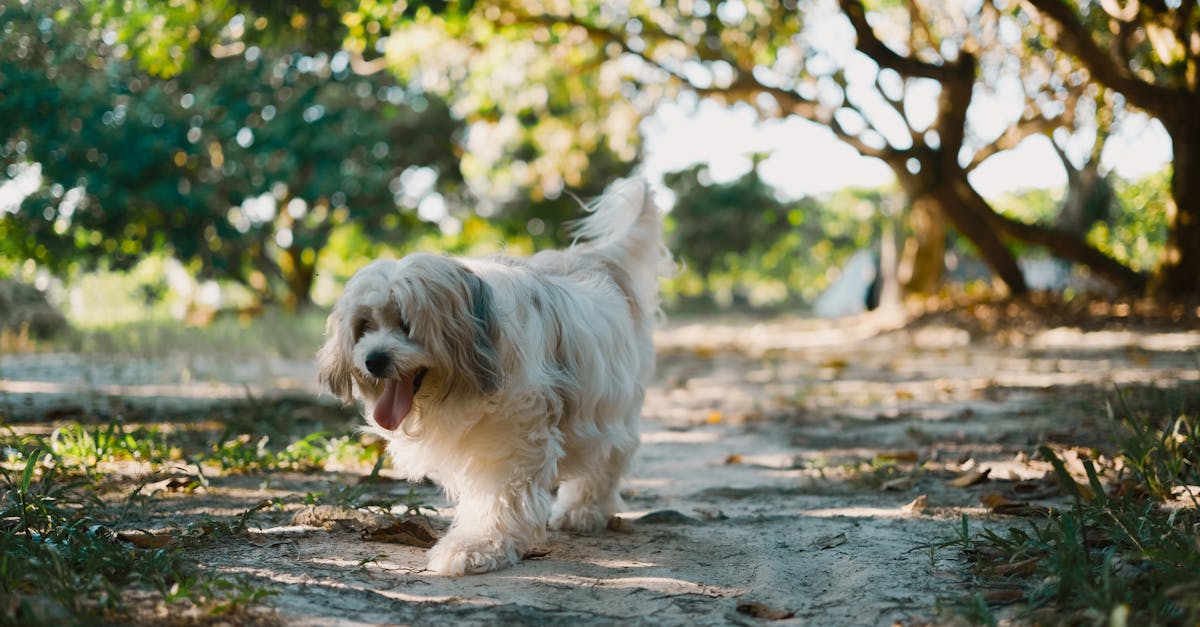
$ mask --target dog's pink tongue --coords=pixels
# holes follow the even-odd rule
[[[387,430],[391,431],[396,429],[411,410],[413,403],[414,375],[409,375],[399,380],[393,379],[387,379],[382,393],[374,409],[373,417],[377,424]]]

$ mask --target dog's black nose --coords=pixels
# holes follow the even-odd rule
[[[385,375],[390,363],[389,357],[385,353],[379,352],[371,352],[366,358],[365,363],[366,367],[370,374],[381,379]]]

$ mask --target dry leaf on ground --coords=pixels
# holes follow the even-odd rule
[[[781,620],[791,618],[795,616],[795,612],[781,609],[773,608],[763,603],[751,601],[739,601],[736,607],[737,612],[757,618],[769,620]]]
[[[116,534],[118,539],[131,544],[138,548],[149,549],[157,549],[170,547],[176,543],[176,538],[166,535],[157,535],[144,532],[120,532]]]
[[[906,450],[904,451],[899,451],[883,452],[876,455],[876,459],[880,461],[901,462],[916,462],[920,455],[914,450]]]
[[[552,552],[548,549],[534,548],[525,553],[522,558],[524,560],[534,560],[547,557]]]
[[[182,491],[188,492],[204,490],[203,486],[198,479],[188,476],[173,476],[162,480],[146,484],[142,491],[147,494],[152,494],[157,491],[175,492]]]
[[[985,468],[981,470],[974,470],[963,473],[954,479],[947,482],[947,484],[953,487],[965,488],[979,484],[987,480],[991,470],[990,468]]]
[[[630,522],[618,516],[613,515],[608,519],[606,527],[609,531],[626,534],[631,534],[635,532]]]
[[[658,510],[644,515],[637,519],[637,523],[642,524],[693,524],[700,521],[675,510]]]
[[[427,518],[423,516],[407,516],[382,527],[365,529],[362,534],[363,540],[368,541],[401,544],[423,548],[431,548],[438,539]]]
[[[898,477],[884,482],[881,486],[882,491],[905,491],[915,486],[915,479],[912,477]]]
[[[1018,562],[1002,564],[997,566],[993,569],[996,574],[1001,576],[1020,575],[1028,575],[1033,573],[1036,565],[1040,561],[1041,557],[1033,557]]]
[[[1016,483],[1009,488],[1008,494],[1014,498],[1022,500],[1032,500],[1057,496],[1061,494],[1061,489],[1057,481],[1048,480],[1049,475],[1041,479],[1021,481]]]
[[[1012,501],[997,493],[990,493],[981,497],[981,502],[994,513],[1002,515],[1031,517],[1036,516],[1043,516],[1049,513],[1050,509],[1044,506],[1029,503]]]
[[[845,532],[819,537],[812,542],[811,546],[820,550],[825,550],[839,546],[847,542],[848,538]]]
[[[903,506],[902,510],[908,512],[922,512],[928,507],[928,496],[924,494],[917,496],[913,501]]]
[[[984,600],[991,604],[1004,604],[1018,602],[1024,598],[1024,593],[1021,589],[1001,589],[990,592],[983,595]]]
[[[376,528],[387,525],[392,519],[383,515],[349,508],[324,505],[306,507],[298,511],[293,515],[291,525],[320,527],[330,530],[339,528],[343,529]]]

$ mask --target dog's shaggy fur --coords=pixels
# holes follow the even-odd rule
[[[487,572],[515,564],[541,538],[546,527],[584,532],[598,532],[621,506],[618,485],[639,443],[638,424],[646,384],[655,364],[651,336],[659,304],[658,277],[670,260],[662,241],[661,219],[643,180],[615,183],[575,229],[582,243],[528,257],[455,258],[426,254],[374,261],[351,278],[327,321],[327,340],[318,356],[321,381],[343,401],[363,400],[369,429],[385,437],[394,463],[411,479],[431,478],[441,484],[458,508],[449,532],[430,550],[429,569],[447,576]]]

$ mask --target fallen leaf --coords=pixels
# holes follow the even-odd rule
[[[720,509],[710,508],[695,508],[694,510],[699,516],[701,520],[710,521],[715,521],[728,520],[728,516],[723,513]]]
[[[722,418],[721,412],[716,410],[712,410],[708,415],[706,421],[710,424],[715,424],[721,422]]]
[[[923,512],[927,507],[928,499],[927,495],[923,494],[917,497],[912,501],[904,506],[901,510],[909,512]]]
[[[204,491],[201,483],[195,478],[187,476],[173,476],[162,480],[146,484],[143,490],[144,493],[152,494],[157,491],[177,492],[180,491],[190,492],[195,491]]]
[[[883,452],[876,455],[876,459],[880,461],[905,462],[915,462],[920,458],[916,450],[906,450],[904,451]]]
[[[607,529],[618,533],[631,534],[635,532],[630,522],[618,516],[613,515],[609,518],[606,525]]]
[[[813,541],[811,546],[820,550],[825,550],[845,544],[848,540],[846,533],[845,532],[820,537]]]
[[[1061,489],[1057,482],[1048,481],[1044,478],[1039,480],[1028,480],[1018,482],[1012,485],[1008,491],[1013,497],[1022,500],[1032,500],[1042,498],[1047,498],[1061,494]]]
[[[986,481],[991,470],[990,468],[985,468],[981,470],[974,470],[963,473],[954,479],[947,482],[949,486],[963,488],[979,484]]]
[[[524,554],[522,558],[524,560],[534,560],[543,558],[550,555],[551,551],[547,549],[538,549],[531,549]]]
[[[1024,592],[1019,589],[1001,589],[989,592],[983,595],[984,600],[991,604],[1003,604],[1016,602],[1024,599]]]
[[[795,611],[776,609],[759,602],[749,601],[739,601],[736,607],[737,612],[757,618],[769,620],[781,620],[791,618],[795,616]]]
[[[840,370],[847,368],[848,362],[844,359],[838,358],[835,358],[824,361],[819,367]]]
[[[915,486],[915,480],[911,477],[899,477],[886,481],[881,486],[882,491],[905,491]]]
[[[248,539],[251,543],[262,548],[273,548],[281,546],[296,544],[295,540],[291,538],[284,538],[263,534],[251,534]]]
[[[1043,516],[1049,513],[1050,509],[1044,506],[1021,502],[1012,501],[997,493],[990,493],[981,497],[981,502],[994,513],[1001,515],[1033,517],[1038,516]]]
[[[320,527],[328,530],[341,529],[348,529],[379,528],[385,526],[391,522],[392,518],[384,515],[343,507],[323,505],[305,507],[294,514],[291,521],[292,525]]]
[[[1041,557],[1033,557],[1018,562],[1012,563],[1002,564],[994,568],[994,572],[998,575],[1004,576],[1017,575],[1028,575],[1033,573],[1036,565],[1040,561]]]
[[[437,537],[429,523],[428,519],[423,516],[406,516],[384,527],[364,530],[361,538],[366,541],[383,542],[416,546],[422,548],[430,548],[436,543]]]
[[[734,465],[739,464],[743,462],[743,457],[738,454],[730,454],[725,458],[724,463],[727,465]]]
[[[695,524],[698,520],[675,510],[658,510],[644,515],[637,519],[637,524]]]
[[[145,549],[157,549],[166,548],[176,543],[176,538],[168,535],[157,535],[144,532],[118,532],[116,538],[134,545],[135,547]]]
[[[910,400],[916,397],[911,391],[904,390],[896,390],[895,397],[900,400]]]

